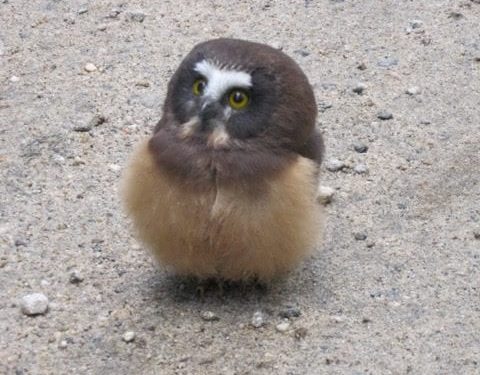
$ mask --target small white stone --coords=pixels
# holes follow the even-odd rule
[[[409,23],[411,28],[414,29],[418,29],[423,27],[423,21],[417,19],[415,20],[411,20]]]
[[[13,75],[12,77],[11,75],[10,81],[15,83],[16,82],[17,82],[21,79],[17,76]]]
[[[335,158],[332,158],[327,161],[325,165],[327,170],[333,172],[339,171],[346,167],[345,163]]]
[[[64,349],[67,348],[68,344],[66,340],[61,340],[58,345],[58,346],[60,349]]]
[[[125,332],[122,338],[123,341],[127,343],[134,341],[134,340],[136,336],[135,332],[131,331],[126,331],[128,332]]]
[[[115,172],[119,172],[121,170],[121,166],[117,164],[110,164],[109,167],[109,169]]]
[[[362,94],[367,88],[367,86],[366,84],[362,82],[357,82],[352,89],[353,92],[358,94]]]
[[[253,315],[252,317],[251,324],[254,328],[259,328],[263,326],[265,324],[264,317],[263,313],[260,311],[256,311]]]
[[[45,314],[48,309],[48,303],[49,303],[48,299],[44,294],[40,293],[33,293],[23,297],[21,301],[21,309],[24,314],[29,316]]]
[[[333,198],[335,191],[336,190],[332,188],[327,186],[321,186],[321,184],[318,188],[317,193],[317,201],[322,204],[327,204],[331,202]]]
[[[219,319],[219,318],[214,312],[210,311],[204,311],[200,313],[202,319],[206,321],[218,321]]]
[[[360,174],[364,174],[368,173],[368,167],[364,164],[359,164],[355,166],[353,170],[354,170],[355,173]]]
[[[84,68],[85,71],[89,72],[93,72],[97,70],[97,67],[92,63],[87,63]]]
[[[281,50],[283,49],[283,47],[281,43],[277,41],[278,42],[273,42],[271,45],[274,49]]]
[[[283,333],[287,331],[290,327],[290,323],[286,321],[285,321],[276,325],[276,327],[275,327],[277,331]]]
[[[82,274],[77,270],[73,270],[70,274],[69,278],[69,282],[73,284],[79,284],[84,281],[84,278]]]
[[[420,88],[416,86],[411,86],[413,87],[409,87],[405,92],[407,94],[413,96],[419,94],[421,92]]]
[[[52,157],[53,160],[56,164],[61,165],[65,164],[65,160],[66,161],[64,157],[60,155],[55,153]]]

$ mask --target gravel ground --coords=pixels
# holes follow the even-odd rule
[[[478,0],[376,1],[330,0],[304,1],[148,1],[0,0],[0,374],[480,374],[480,4]],[[312,81],[319,106],[318,125],[325,135],[327,150],[321,183],[336,190],[329,206],[325,240],[310,260],[286,278],[264,289],[255,286],[208,288],[202,298],[196,292],[196,284],[159,269],[142,246],[134,238],[118,199],[118,179],[134,144],[150,133],[159,116],[168,78],[191,47],[199,41],[223,35],[270,43],[295,58]]]

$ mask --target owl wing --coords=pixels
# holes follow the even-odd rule
[[[324,145],[323,138],[319,131],[315,129],[308,139],[297,151],[300,155],[316,162],[319,167],[323,159],[324,151]]]

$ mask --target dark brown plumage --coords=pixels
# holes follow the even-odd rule
[[[186,57],[170,81],[161,119],[155,128],[153,136],[138,147],[124,176],[124,197],[127,209],[141,237],[161,262],[173,266],[179,273],[203,278],[214,277],[232,280],[258,279],[268,280],[292,268],[313,248],[321,230],[321,212],[315,201],[318,171],[323,152],[322,136],[315,130],[316,107],[314,95],[306,77],[296,63],[283,53],[265,45],[233,39],[218,39],[199,44]]]

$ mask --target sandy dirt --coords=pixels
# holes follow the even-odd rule
[[[0,374],[480,374],[480,4],[478,0],[406,1],[234,1],[0,0]],[[159,117],[168,79],[193,44],[222,35],[268,43],[292,56],[303,68],[313,85],[319,107],[318,126],[325,135],[327,150],[321,183],[336,190],[328,211],[325,240],[310,259],[289,276],[265,289],[254,287],[209,288],[201,298],[194,284],[157,267],[142,245],[136,241],[118,198],[119,178],[134,145],[150,134]],[[22,301],[30,293],[43,293],[48,299],[48,312],[29,317]]]

